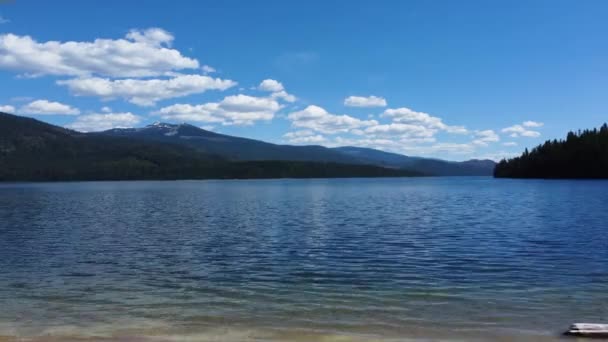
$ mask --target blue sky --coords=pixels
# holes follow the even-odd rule
[[[249,137],[279,143],[367,146],[407,154],[458,160],[512,156],[547,139],[564,137],[568,130],[595,127],[608,120],[608,2],[604,1],[165,1],[37,1],[17,0],[0,2],[0,109],[83,131],[146,125],[155,121],[186,122],[223,133]]]

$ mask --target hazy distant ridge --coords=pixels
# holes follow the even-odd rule
[[[230,160],[241,161],[280,160],[330,162],[357,164],[366,164],[398,169],[406,169],[430,175],[445,176],[491,176],[496,162],[489,160],[473,160],[462,162],[453,162],[442,160],[407,156],[369,148],[347,147],[328,148],[316,145],[306,146],[281,145],[245,138],[225,135],[209,131],[187,124],[176,125],[165,123],[157,123],[141,128],[115,129],[95,134],[123,137],[148,141],[167,142],[188,146],[202,152],[219,156]]]

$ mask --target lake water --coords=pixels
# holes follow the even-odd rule
[[[550,341],[574,321],[608,322],[608,181],[497,180],[489,178],[405,178],[381,179],[42,183],[0,184],[0,341],[252,341],[485,340]]]

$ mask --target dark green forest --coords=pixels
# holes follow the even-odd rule
[[[503,160],[495,166],[494,177],[518,178],[608,178],[608,125],[604,124],[601,128],[576,132],[569,132],[565,140],[549,140],[528,152],[527,148],[521,156],[507,160]]]
[[[421,175],[417,172],[360,164],[356,165],[326,162],[284,161],[232,161],[185,146],[176,144],[135,140],[123,137],[84,134],[44,123],[33,119],[0,113],[0,181],[56,181],[111,180],[228,179],[263,178],[320,178],[343,177],[397,177]]]

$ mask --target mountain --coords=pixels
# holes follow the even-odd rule
[[[495,167],[494,177],[518,178],[608,178],[608,125],[604,124],[600,129],[587,130],[576,132],[568,132],[566,140],[549,140],[528,152],[527,148],[521,156],[507,160],[503,160]]]
[[[332,162],[278,161],[231,161],[216,155],[186,145],[157,140],[133,139],[123,136],[81,133],[44,123],[34,119],[0,113],[0,181],[101,180],[242,178],[279,178],[348,177],[381,177],[413,176],[421,174],[405,170],[389,169],[371,165],[347,164]]]
[[[312,161],[346,163],[359,163],[356,158],[352,158],[339,152],[320,146],[303,146],[279,145],[251,139],[220,134],[202,129],[189,124],[171,124],[158,122],[142,128],[114,129],[92,134],[103,136],[110,136],[149,141],[172,143],[188,146],[204,153],[217,155],[229,160],[240,161],[280,160],[299,161]]]
[[[250,139],[226,135],[208,131],[189,124],[180,124],[156,123],[142,128],[114,129],[94,134],[105,136],[120,137],[139,140],[171,143],[188,146],[204,153],[217,155],[229,160],[240,161],[280,160],[303,161],[333,162],[355,164],[366,164],[398,169],[406,169],[429,175],[446,176],[491,176],[495,163],[490,160],[473,160],[462,162],[453,162],[441,160],[407,156],[368,148],[350,147],[327,148],[322,146],[305,146],[281,145]]]
[[[361,161],[375,165],[392,168],[400,168],[412,170],[426,174],[438,176],[486,176],[491,175],[496,163],[490,160],[477,160],[475,159],[462,162],[455,162],[429,158],[413,157],[368,148],[352,147],[339,147],[333,149],[348,155]]]

